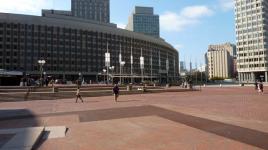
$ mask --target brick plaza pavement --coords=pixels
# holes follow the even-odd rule
[[[176,150],[181,149],[185,150],[200,149],[222,149],[247,150],[268,149],[268,91],[264,95],[260,95],[251,87],[231,87],[227,88],[203,88],[202,91],[188,92],[179,92],[137,95],[125,95],[119,97],[119,102],[114,102],[112,96],[84,98],[85,103],[74,103],[76,98],[70,99],[66,99],[46,101],[8,102],[4,103],[0,103],[0,128],[15,128],[33,126],[46,126],[63,125],[68,127],[68,131],[65,138],[51,139],[45,141],[39,145],[38,149],[43,150],[57,149],[74,150],[124,150],[128,149],[161,150]]]

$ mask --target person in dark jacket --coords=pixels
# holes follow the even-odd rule
[[[117,84],[115,84],[115,86],[113,88],[114,99],[117,103],[117,99],[119,96],[119,88]]]

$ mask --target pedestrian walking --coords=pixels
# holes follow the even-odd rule
[[[119,96],[119,88],[117,84],[116,83],[113,89],[114,99],[117,103],[117,99]]]
[[[78,97],[82,102],[83,104],[83,100],[82,97],[80,93],[80,87],[78,85],[76,95],[76,104],[78,100]]]
[[[261,82],[259,82],[258,86],[258,90],[259,94],[263,94],[263,83]]]

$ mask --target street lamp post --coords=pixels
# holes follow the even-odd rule
[[[42,87],[42,79],[41,81],[43,72],[43,65],[47,62],[45,60],[41,59],[42,60],[38,60],[38,64],[40,65],[40,84]]]
[[[108,78],[110,64],[110,54],[108,50],[108,41],[107,44],[107,52],[105,54],[105,66],[107,67],[106,71],[107,69],[107,85],[109,82],[109,76]]]
[[[105,81],[105,73],[108,71],[105,69],[103,69],[104,75],[104,83]],[[108,76],[107,77],[108,79]]]
[[[140,62],[140,66],[142,79],[142,84],[144,81],[144,74],[143,76],[144,72],[144,57],[142,55],[142,47],[141,49],[141,53]]]
[[[132,45],[131,48],[131,58],[130,56],[131,60],[131,83],[133,83],[133,58],[132,49]]]
[[[112,76],[112,84],[113,82],[113,72],[115,67],[113,66],[109,67],[109,69],[110,69],[112,73],[111,72]]]
[[[152,79],[153,69],[153,65],[152,67],[153,63],[152,60],[153,62],[152,49],[151,50],[151,56],[150,60],[151,72],[151,82],[152,84]]]
[[[122,82],[122,77],[123,71],[122,71],[125,64],[125,61],[121,61],[120,64],[120,85]]]

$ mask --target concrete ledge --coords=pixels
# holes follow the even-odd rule
[[[67,130],[68,129],[64,126],[53,126],[49,127],[45,127],[44,131],[49,134],[44,135],[43,138],[43,139],[47,139],[60,138],[64,138],[66,134]]]
[[[41,136],[44,130],[44,127],[32,127],[28,128],[14,129],[0,130],[0,134],[4,134],[3,133],[7,134],[7,133],[11,134],[15,134],[15,136],[13,138],[3,145],[3,146],[0,150],[31,150]]]

